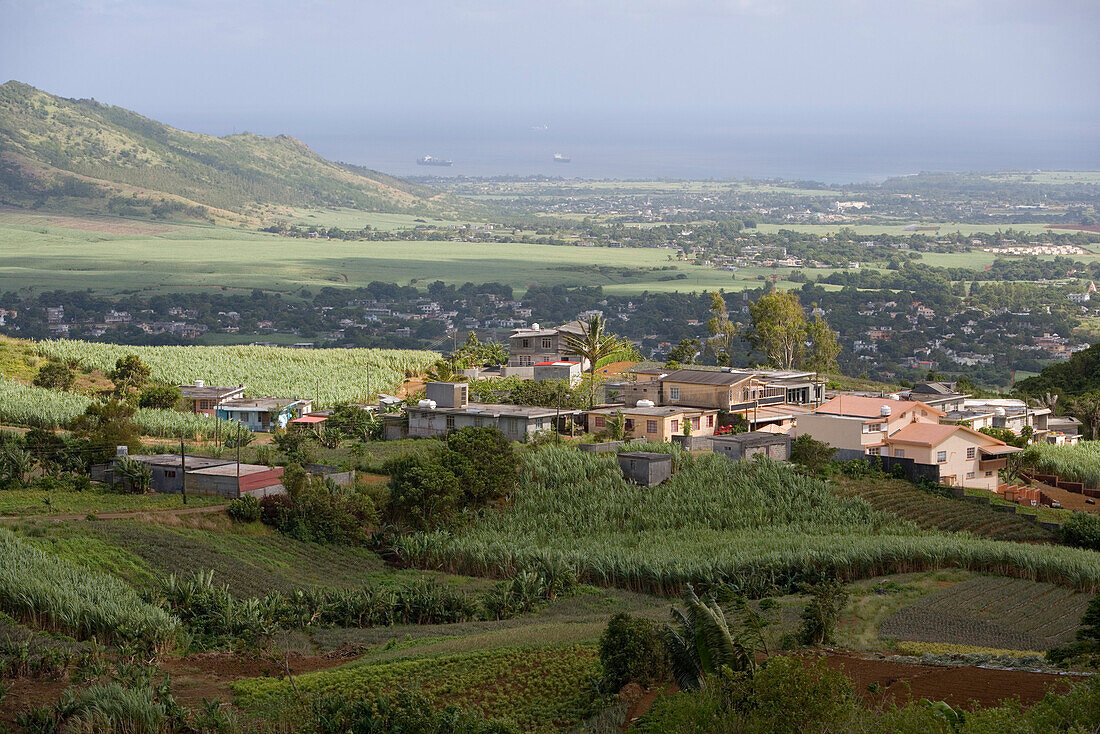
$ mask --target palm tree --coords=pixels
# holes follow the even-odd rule
[[[150,467],[143,462],[125,456],[120,457],[115,467],[115,471],[128,485],[131,492],[145,492],[151,484],[152,476]]]
[[[672,611],[673,618],[678,624],[678,629],[666,624],[662,632],[669,655],[674,675],[680,688],[684,690],[698,690],[707,676],[726,666],[734,671],[754,671],[756,665],[754,651],[732,636],[723,612],[712,596],[701,601],[690,584],[686,588],[684,599],[686,609],[682,611],[674,607]]]
[[[589,362],[589,410],[594,406],[596,363],[601,359],[627,348],[627,342],[619,337],[605,330],[605,321],[597,314],[591,317],[587,323],[581,322],[581,336],[563,333],[565,352],[579,357]]]
[[[6,446],[0,454],[0,467],[7,478],[14,480],[20,485],[24,485],[28,474],[33,470],[36,460],[33,454],[17,446]]]

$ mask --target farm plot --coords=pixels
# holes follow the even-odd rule
[[[150,582],[151,574],[193,576],[196,572],[214,569],[216,583],[229,585],[231,592],[240,597],[262,596],[275,590],[285,592],[305,586],[347,587],[363,585],[373,575],[387,574],[385,564],[374,553],[359,547],[328,545],[301,542],[261,527],[205,529],[131,520],[115,520],[108,522],[75,522],[46,528],[46,537],[31,539],[55,554],[68,557],[73,561],[111,568],[126,580],[139,586]],[[210,518],[195,521],[209,524]]]
[[[509,648],[375,664],[353,664],[334,670],[306,674],[294,678],[298,695],[286,680],[264,678],[241,681],[233,686],[237,704],[247,710],[284,721],[293,719],[295,702],[303,694],[307,697],[330,695],[361,699],[414,684],[441,705],[456,705],[479,712],[486,717],[512,719],[528,732],[549,732],[578,723],[588,712],[594,696],[588,683],[599,672],[598,654],[594,645],[569,645]]]
[[[894,479],[841,479],[835,483],[837,493],[842,496],[862,498],[877,510],[892,514],[914,523],[923,529],[956,532],[965,531],[977,536],[1010,541],[1051,541],[1055,538],[1051,532],[1016,515],[996,511],[987,506],[935,495],[917,488],[905,481]]]
[[[129,354],[136,354],[150,367],[153,379],[172,384],[193,384],[195,380],[205,380],[208,385],[245,385],[247,396],[265,396],[309,398],[324,406],[343,401],[368,401],[381,392],[393,392],[407,376],[419,373],[440,357],[434,352],[410,350],[356,349],[336,349],[314,350],[253,346],[202,347],[194,346],[147,347],[84,342],[72,340],[52,340],[39,343],[39,349],[44,355],[106,371],[112,369],[116,360]]]
[[[877,511],[862,499],[836,497],[827,483],[798,474],[792,468],[772,462],[729,462],[711,455],[692,457],[672,448],[678,467],[672,479],[653,489],[636,486],[624,479],[614,457],[583,454],[569,447],[553,445],[523,455],[520,480],[511,507],[483,515],[463,529],[406,535],[396,542],[396,551],[412,565],[464,574],[506,577],[529,563],[543,562],[572,565],[584,582],[664,595],[677,595],[684,583],[729,585],[750,596],[786,593],[800,584],[836,575],[848,580],[880,575],[951,567],[1053,582],[1085,590],[1100,589],[1100,555],[1083,550],[995,541],[963,534],[931,533]]]
[[[1000,577],[980,577],[953,585],[924,597],[902,608],[885,620],[880,627],[880,639],[892,638],[906,641],[948,643],[1012,650],[1045,650],[1072,641],[1091,596],[1054,585]]]

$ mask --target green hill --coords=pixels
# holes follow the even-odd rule
[[[0,86],[0,205],[68,207],[126,215],[179,219],[246,221],[277,213],[280,206],[335,206],[376,211],[439,213],[453,209],[439,193],[360,167],[327,161],[301,142],[288,136],[265,137],[249,133],[217,137],[182,131],[127,110],[90,100],[63,99],[14,80]]]

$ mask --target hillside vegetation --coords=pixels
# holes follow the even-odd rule
[[[751,596],[772,594],[835,575],[848,580],[884,574],[953,567],[1050,582],[1084,590],[1100,589],[1100,559],[1092,552],[981,539],[965,534],[931,533],[874,509],[862,499],[836,496],[826,482],[799,474],[789,466],[766,461],[732,463],[713,455],[693,457],[671,447],[677,469],[672,479],[654,488],[639,487],[625,480],[614,457],[581,453],[567,447],[549,447],[524,455],[513,505],[504,511],[489,513],[462,530],[429,532],[405,536],[397,542],[400,555],[418,566],[460,573],[506,576],[529,563],[572,566],[585,582],[659,594],[677,594],[685,583],[726,585]]]
[[[0,86],[0,203],[28,205],[79,203],[90,209],[124,215],[197,220],[231,219],[271,212],[271,205],[298,206],[334,206],[395,212],[446,210],[445,202],[433,192],[368,169],[327,161],[301,142],[286,135],[266,137],[250,133],[216,137],[179,130],[136,113],[88,99],[76,100],[58,97],[14,80]]]

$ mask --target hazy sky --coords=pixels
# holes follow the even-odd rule
[[[446,119],[473,125],[508,118],[534,122],[648,116],[674,121],[797,129],[848,125],[852,120],[940,124],[974,122],[1025,131],[1033,126],[1096,144],[1100,129],[1100,0],[385,0],[288,2],[277,0],[0,0],[0,77],[18,79],[63,96],[92,97],[180,125],[218,133],[245,128],[266,132],[337,129],[347,118]]]

